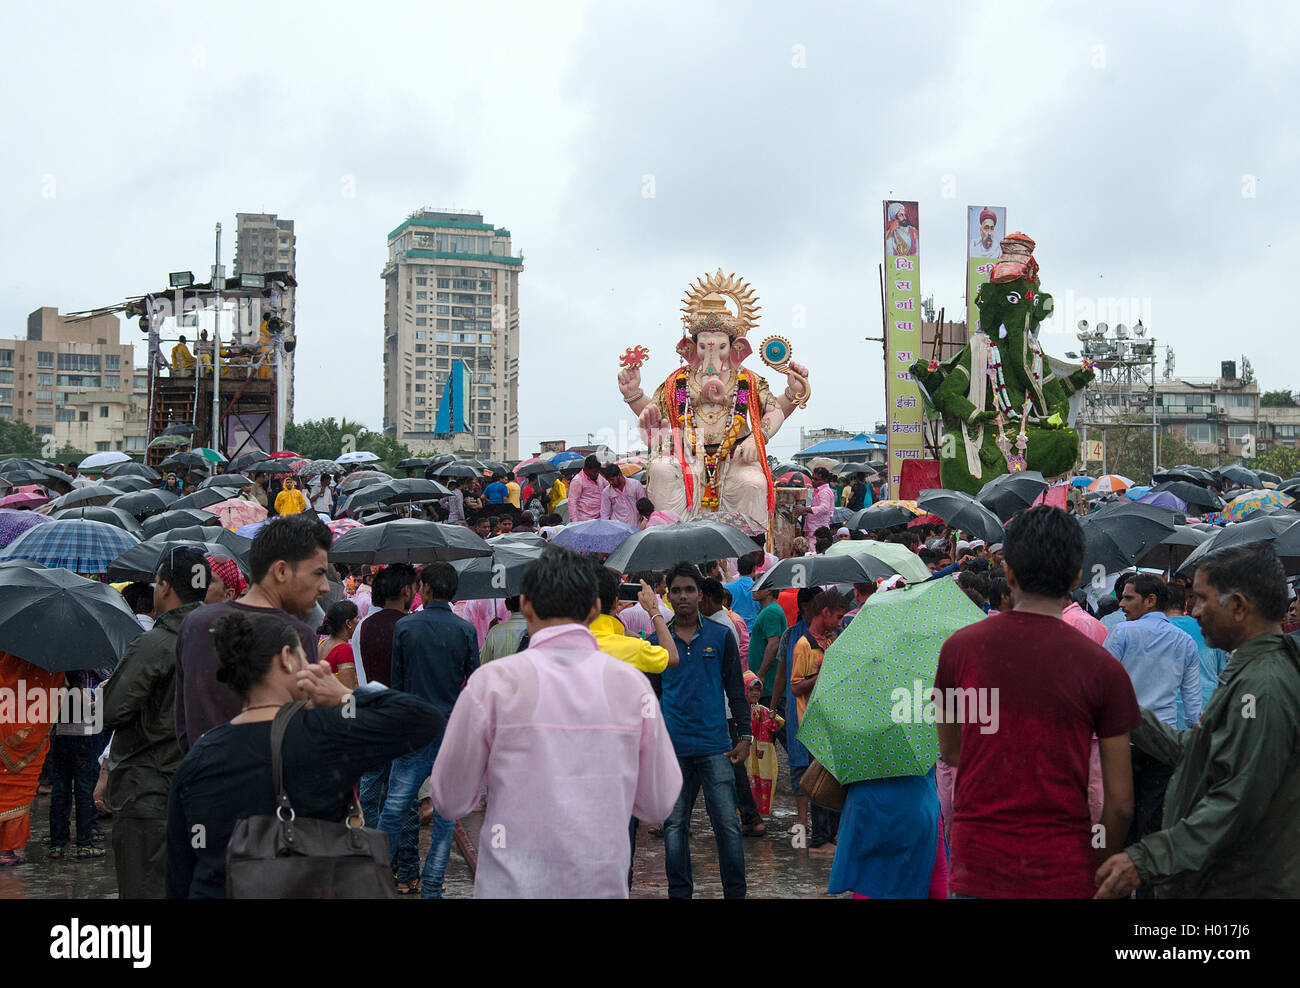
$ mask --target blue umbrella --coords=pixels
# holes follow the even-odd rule
[[[1152,489],[1150,485],[1138,485],[1127,489],[1124,493],[1124,496],[1132,500],[1142,500],[1146,495],[1150,493]]]
[[[1072,478],[1071,483],[1073,487],[1087,487],[1096,479],[1091,477],[1081,475]]]
[[[106,572],[109,562],[141,541],[123,529],[101,522],[84,519],[64,518],[29,530],[0,551],[0,559],[24,559],[38,562],[49,568],[64,568],[80,574],[100,574]]]
[[[259,530],[265,526],[268,522],[267,520],[247,524],[235,530],[235,534],[251,539],[256,535]]]
[[[552,539],[552,544],[578,552],[612,553],[630,536],[636,533],[637,529],[630,525],[610,520],[594,519],[567,526]]]
[[[575,460],[581,461],[586,459],[583,455],[572,451],[563,451],[553,455],[550,459],[550,463],[556,465]]]

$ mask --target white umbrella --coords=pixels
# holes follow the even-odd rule
[[[345,453],[336,458],[335,462],[340,464],[370,462],[378,461],[380,459],[377,455],[370,451],[364,450],[357,450],[351,452]]]
[[[95,470],[112,464],[130,461],[130,457],[123,452],[112,451],[108,452],[100,452],[89,455],[78,464],[78,471]]]

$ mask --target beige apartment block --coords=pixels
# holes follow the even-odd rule
[[[511,255],[511,231],[485,223],[481,213],[423,209],[410,214],[388,237],[388,257],[381,274],[385,282],[384,343],[384,430],[415,449],[433,449],[444,439],[462,447],[455,419],[439,423],[439,404],[454,360],[465,364],[468,386],[465,431],[473,436],[473,449],[479,458],[514,460],[519,456],[518,374],[519,351],[519,315],[518,286],[524,258]]]
[[[26,338],[0,339],[0,415],[27,423],[40,435],[52,436],[58,448],[68,443],[87,452],[114,451],[142,454],[146,443],[145,405],[147,389],[146,371],[133,367],[134,350],[130,342],[122,342],[119,318],[108,313],[85,317],[61,316],[56,307],[42,307],[28,315]]]

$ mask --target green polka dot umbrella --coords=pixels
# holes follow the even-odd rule
[[[936,761],[939,753],[936,729],[925,715],[935,677],[940,649],[950,635],[985,616],[949,578],[872,595],[847,630],[828,648],[808,707],[798,729],[798,738],[840,783],[925,774]]]

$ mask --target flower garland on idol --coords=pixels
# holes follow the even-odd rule
[[[711,454],[704,450],[704,489],[699,503],[702,509],[713,511],[718,509],[720,501],[718,485],[718,472],[720,464],[733,452],[746,423],[750,400],[751,382],[749,372],[742,369],[738,375],[737,393],[731,416],[731,421],[723,440]],[[687,444],[693,456],[697,455],[700,448],[693,409],[689,400],[686,369],[680,369],[674,377],[674,405],[677,421],[685,425]],[[687,476],[688,466],[682,456],[683,475]]]

